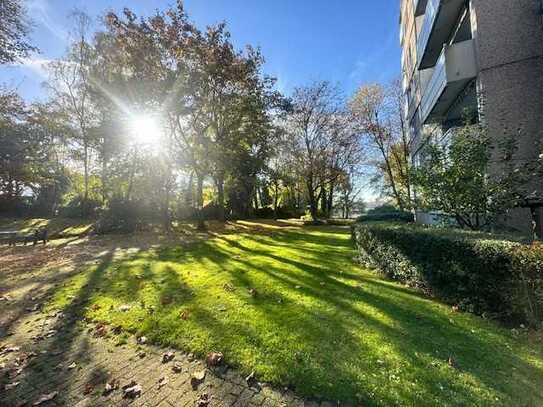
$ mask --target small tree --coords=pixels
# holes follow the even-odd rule
[[[518,205],[527,181],[527,173],[525,167],[517,167],[513,158],[516,146],[513,140],[506,140],[497,144],[492,142],[485,127],[477,124],[464,126],[454,130],[447,140],[429,142],[423,151],[423,161],[419,167],[413,171],[413,178],[419,193],[419,208],[439,211],[447,216],[453,216],[461,227],[476,230],[486,229],[507,212]],[[499,164],[491,167],[492,157],[500,157]]]

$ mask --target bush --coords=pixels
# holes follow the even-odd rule
[[[107,206],[101,213],[98,220],[95,225],[95,230],[97,234],[120,233],[131,233],[137,230],[143,229],[148,225],[157,220],[159,216],[156,209],[150,206],[137,201],[128,201],[121,199],[112,199]]]
[[[456,230],[432,228],[415,225],[380,223],[355,224],[352,229],[353,235],[362,263],[375,268],[388,277],[427,291],[449,303],[457,306],[461,309],[504,321],[540,325],[543,320],[543,247],[526,245],[520,242],[493,235]]]
[[[410,212],[398,210],[398,209],[392,206],[388,205],[382,205],[371,210],[357,218],[357,222],[380,221],[387,221],[410,222],[414,222],[414,215]]]

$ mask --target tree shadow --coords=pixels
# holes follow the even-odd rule
[[[36,383],[44,384],[53,391],[59,392],[54,402],[63,405],[70,405],[71,401],[64,390],[75,382],[74,378],[79,374],[77,369],[68,369],[70,363],[83,364],[91,357],[89,350],[89,344],[86,338],[80,335],[82,328],[80,324],[84,311],[90,304],[91,297],[103,277],[105,271],[111,263],[113,256],[113,252],[109,251],[100,258],[100,262],[88,275],[87,280],[64,308],[50,319],[55,322],[48,325],[42,325],[42,332],[34,340],[36,344],[26,344],[22,346],[24,354],[28,356],[28,364],[16,378],[20,384],[8,393],[5,402],[9,405],[18,405],[22,402],[30,402],[39,397],[40,393],[44,388],[37,389]],[[108,374],[98,368],[91,372],[92,377],[104,377]],[[28,355],[34,347],[40,350],[33,357]]]
[[[539,353],[527,358],[525,349],[519,345],[504,330],[470,315],[456,314],[416,292],[363,272],[353,271],[351,259],[353,252],[349,240],[337,235],[337,231],[311,233],[295,230],[274,231],[271,235],[215,235],[213,240],[195,242],[179,247],[136,252],[131,257],[110,263],[112,256],[89,274],[89,284],[81,288],[77,295],[81,302],[69,304],[65,313],[121,325],[127,330],[145,334],[151,341],[196,352],[201,355],[213,350],[224,352],[228,361],[248,373],[254,369],[258,376],[277,384],[290,386],[302,394],[327,398],[335,397],[370,404],[426,404],[450,402],[453,396],[456,405],[495,404],[494,394],[506,401],[522,401],[521,389],[532,394],[541,394],[538,384],[543,383],[542,357]],[[135,307],[126,313],[113,312],[107,315],[88,309],[97,297],[106,304],[130,303]],[[192,268],[197,265],[207,274],[200,278]],[[447,360],[452,356],[455,361],[451,367]],[[404,383],[413,383],[415,391]]]

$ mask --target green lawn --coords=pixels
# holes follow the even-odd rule
[[[121,326],[154,342],[173,346],[203,355],[210,351],[224,352],[227,362],[247,372],[255,371],[259,380],[290,386],[300,394],[328,399],[357,401],[370,405],[543,405],[543,345],[521,333],[519,337],[493,323],[467,314],[455,313],[448,307],[395,283],[383,280],[356,265],[348,229],[331,227],[269,227],[259,232],[213,234],[213,238],[181,247],[139,251],[121,259],[108,252],[96,266],[84,271],[57,293],[49,308],[80,309],[91,319]],[[129,311],[120,311],[121,305],[130,305]],[[454,359],[453,367],[448,364],[449,356]]]
[[[22,233],[31,233],[38,228],[45,227],[48,229],[49,237],[54,239],[61,237],[75,237],[87,234],[92,229],[92,222],[83,220],[64,218],[56,218],[52,219],[36,218],[21,219],[7,218],[0,218],[0,231],[18,231]]]

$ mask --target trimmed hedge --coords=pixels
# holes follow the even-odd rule
[[[375,268],[388,277],[429,292],[439,298],[466,311],[512,323],[527,323],[534,326],[540,326],[543,321],[543,246],[539,245],[530,246],[520,242],[488,234],[467,232],[459,230],[432,228],[415,225],[380,223],[354,224],[352,231],[362,264]]]
[[[373,209],[362,215],[357,218],[357,222],[364,222],[387,221],[404,222],[408,223],[410,222],[414,222],[414,215],[410,212],[400,210],[392,206],[388,205],[384,205]]]

